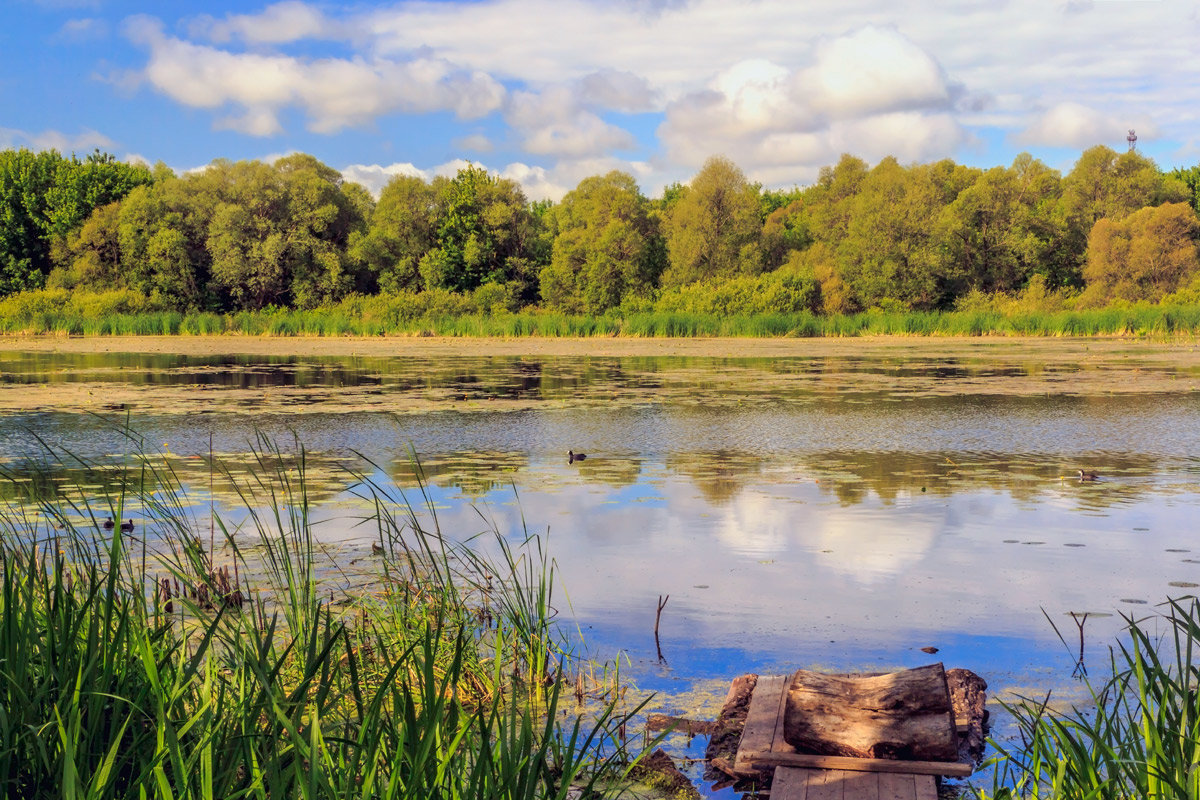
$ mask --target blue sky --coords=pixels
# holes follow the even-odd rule
[[[980,166],[1006,165],[1023,150],[1064,171],[1092,144],[1124,149],[1127,129],[1137,129],[1139,149],[1167,168],[1200,162],[1200,6],[1193,0],[954,0],[902,4],[880,0],[508,0],[359,3],[138,2],[134,0],[0,0],[0,147],[58,148],[61,152],[102,150],[187,171],[219,157],[270,159],[295,151],[307,152],[377,191],[392,174],[452,174],[466,159],[521,182],[530,198],[559,197],[587,176],[618,168],[632,173],[650,196],[672,181],[689,179],[710,155],[726,155],[767,187],[806,185],[845,151],[874,163],[889,154],[907,163],[949,158]]]

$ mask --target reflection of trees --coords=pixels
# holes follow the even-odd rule
[[[753,482],[762,471],[763,457],[730,451],[670,454],[665,462],[668,469],[691,478],[696,487],[709,502],[715,505],[726,504],[738,494],[744,487]]]
[[[275,453],[271,454],[217,454],[210,465],[208,458],[149,455],[136,458],[126,463],[93,463],[74,465],[50,462],[26,462],[4,465],[0,470],[0,500],[21,504],[59,504],[72,502],[98,510],[117,504],[122,497],[170,495],[181,489],[207,493],[211,487],[213,499],[224,503],[241,504],[243,497],[256,496],[264,501],[285,495],[287,487],[297,485],[302,458],[297,454]],[[307,454],[303,458],[305,494],[311,504],[326,501],[343,492],[353,480],[350,460]]]
[[[574,466],[581,478],[588,480],[606,484],[615,488],[621,488],[636,484],[641,473],[642,465],[640,460],[629,458],[615,458],[606,456],[602,458],[591,458]]]
[[[412,488],[418,485],[418,467],[426,482],[439,486],[456,488],[466,496],[479,497],[511,484],[515,474],[528,468],[528,454],[521,452],[480,452],[427,455],[421,455],[419,466],[406,459],[399,459],[393,462],[389,470],[390,477],[399,487]]]
[[[892,503],[902,495],[932,494],[939,497],[984,488],[1006,491],[1016,500],[1034,502],[1049,494],[1061,495],[1065,491],[1077,491],[1079,509],[1100,509],[1135,501],[1151,491],[1161,491],[1162,487],[1144,482],[1140,478],[1154,474],[1160,469],[1159,460],[1145,456],[1105,456],[1084,457],[1075,463],[1056,456],[1001,456],[990,454],[959,453],[852,452],[840,451],[817,454],[805,459],[805,466],[816,474],[822,491],[834,495],[844,505],[859,504],[872,493],[886,503]],[[1079,484],[1075,475],[1080,466],[1099,470],[1104,480],[1095,484]]]

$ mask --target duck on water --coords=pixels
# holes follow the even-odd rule
[[[588,456],[583,453],[576,453],[572,450],[568,450],[568,463],[571,464],[577,462],[581,462],[585,460]]]

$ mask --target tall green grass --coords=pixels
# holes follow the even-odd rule
[[[537,538],[514,544],[494,530],[492,540],[458,543],[440,533],[429,497],[405,503],[396,490],[360,475],[355,490],[374,509],[361,520],[372,525],[383,551],[379,591],[337,605],[314,567],[321,546],[309,511],[303,449],[288,454],[264,438],[253,452],[252,477],[238,484],[243,506],[229,519],[198,520],[186,488],[161,460],[140,455],[121,465],[89,464],[89,469],[118,471],[127,492],[97,499],[85,485],[42,503],[8,502],[0,518],[0,797],[92,798],[556,798],[598,796],[619,787],[637,756],[627,751],[621,731],[635,708],[623,710],[613,688],[586,703],[571,672],[571,653],[553,620],[553,567]],[[106,531],[97,522],[108,516],[137,518],[134,532]]]
[[[200,335],[231,334],[281,336],[361,336],[402,335],[468,337],[579,337],[608,336],[655,337],[847,337],[882,335],[907,336],[1084,336],[1193,337],[1200,334],[1200,305],[1126,305],[1095,309],[1068,309],[1059,304],[1039,309],[1036,303],[977,301],[953,311],[901,311],[876,309],[848,315],[819,315],[809,311],[753,312],[735,310],[725,313],[676,309],[647,301],[600,316],[571,315],[533,308],[517,311],[494,305],[486,307],[471,296],[440,291],[350,298],[332,306],[308,310],[270,309],[222,314],[206,312],[185,314],[150,307],[154,304],[125,292],[75,298],[61,295],[59,289],[13,295],[0,301],[0,333],[77,335]]]
[[[1025,701],[1005,707],[1015,718],[1020,732],[1020,746],[997,743],[993,789],[978,796],[996,798],[1094,798],[1101,800],[1200,798],[1200,667],[1194,659],[1200,654],[1200,600],[1169,600],[1165,613],[1140,622],[1128,618],[1127,635],[1112,652],[1108,677],[1100,682],[1087,681],[1091,704],[1062,713],[1052,710],[1046,701]],[[1159,636],[1151,631],[1154,627],[1166,631]]]

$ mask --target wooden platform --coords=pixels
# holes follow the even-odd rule
[[[934,776],[896,773],[875,773],[858,771],[778,767],[775,771],[770,800],[938,800]]]
[[[904,761],[897,760],[801,754],[784,740],[784,713],[790,676],[764,676],[759,678],[751,697],[748,714],[733,767],[735,772],[749,774],[757,770],[775,768],[771,800],[936,800],[935,775],[966,777],[973,771],[969,765],[953,762]]]

